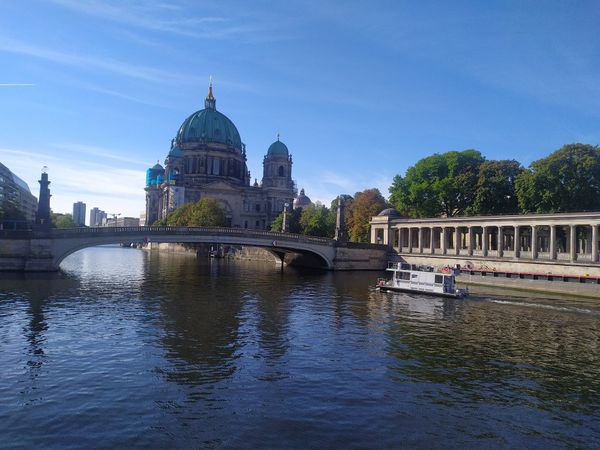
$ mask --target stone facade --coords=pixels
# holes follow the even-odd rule
[[[170,212],[186,203],[196,202],[203,198],[216,199],[224,209],[229,226],[242,228],[263,230],[269,228],[272,221],[283,211],[285,203],[291,204],[294,196],[294,183],[292,179],[292,158],[287,148],[279,139],[271,145],[263,161],[263,176],[260,185],[257,180],[252,184],[246,161],[246,149],[234,124],[224,115],[216,110],[216,104],[211,85],[205,101],[205,109],[198,111],[187,118],[181,126],[162,167],[159,163],[148,170],[146,180],[146,224],[151,225],[157,220],[165,218]]]

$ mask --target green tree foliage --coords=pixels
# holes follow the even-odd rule
[[[484,161],[484,157],[477,150],[465,150],[460,152],[452,151],[441,154],[435,154],[422,159],[408,169],[404,177],[396,176],[390,189],[390,201],[402,213],[414,217],[455,216],[465,214],[468,208],[474,201],[480,166]]]
[[[520,174],[517,179],[516,188],[519,204],[523,212],[543,213],[594,210],[600,209],[600,147],[578,143],[564,146],[547,157],[533,162],[527,171]]]
[[[297,234],[302,234],[302,230],[300,224],[300,217],[302,212],[302,208],[296,208],[288,211],[287,216],[287,232]],[[282,231],[283,219],[283,212],[276,217],[271,226],[271,231],[280,232]]]
[[[316,204],[310,204],[303,208],[300,218],[300,226],[302,234],[313,236],[328,237],[333,237],[335,224],[335,216],[333,220],[329,209],[325,206],[317,202]]]
[[[51,226],[55,228],[76,228],[77,226],[73,219],[72,214],[65,214],[50,212],[51,220]]]
[[[226,226],[227,222],[225,212],[223,208],[215,199],[208,198],[204,198],[195,203],[189,203],[182,206],[169,213],[165,219],[156,222],[154,225],[179,226]]]
[[[18,221],[25,220],[25,216],[23,212],[11,201],[5,198],[0,204],[0,220],[14,220]]]
[[[520,163],[514,160],[491,160],[482,162],[479,168],[479,173],[476,186],[474,199],[472,205],[467,208],[467,213],[471,215],[510,214],[515,214],[519,212],[519,206],[515,188],[516,179],[524,170]]]
[[[345,212],[345,220],[348,230],[348,234],[351,241],[356,242],[369,242],[370,238],[369,231],[369,222],[371,218],[389,206],[385,199],[378,189],[367,189],[361,192],[357,192],[354,196],[353,201],[347,204]]]

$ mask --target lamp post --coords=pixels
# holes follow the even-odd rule
[[[287,213],[289,205],[290,204],[286,202],[285,204],[284,202],[283,218],[282,227],[282,231],[283,233],[287,232]]]

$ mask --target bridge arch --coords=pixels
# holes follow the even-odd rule
[[[186,227],[108,227],[106,228],[96,228],[64,230],[52,230],[52,264],[56,270],[65,258],[79,250],[94,246],[127,242],[194,243],[240,245],[264,248],[278,255],[285,254],[287,262],[299,260],[290,256],[295,255],[310,255],[315,262],[314,266],[330,270],[334,270],[335,246],[333,240],[324,238],[316,238],[279,233],[242,230],[230,228]]]

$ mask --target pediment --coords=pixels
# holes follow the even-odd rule
[[[204,190],[227,191],[230,192],[239,192],[243,189],[239,186],[236,186],[230,183],[220,180],[205,184],[201,189]]]

